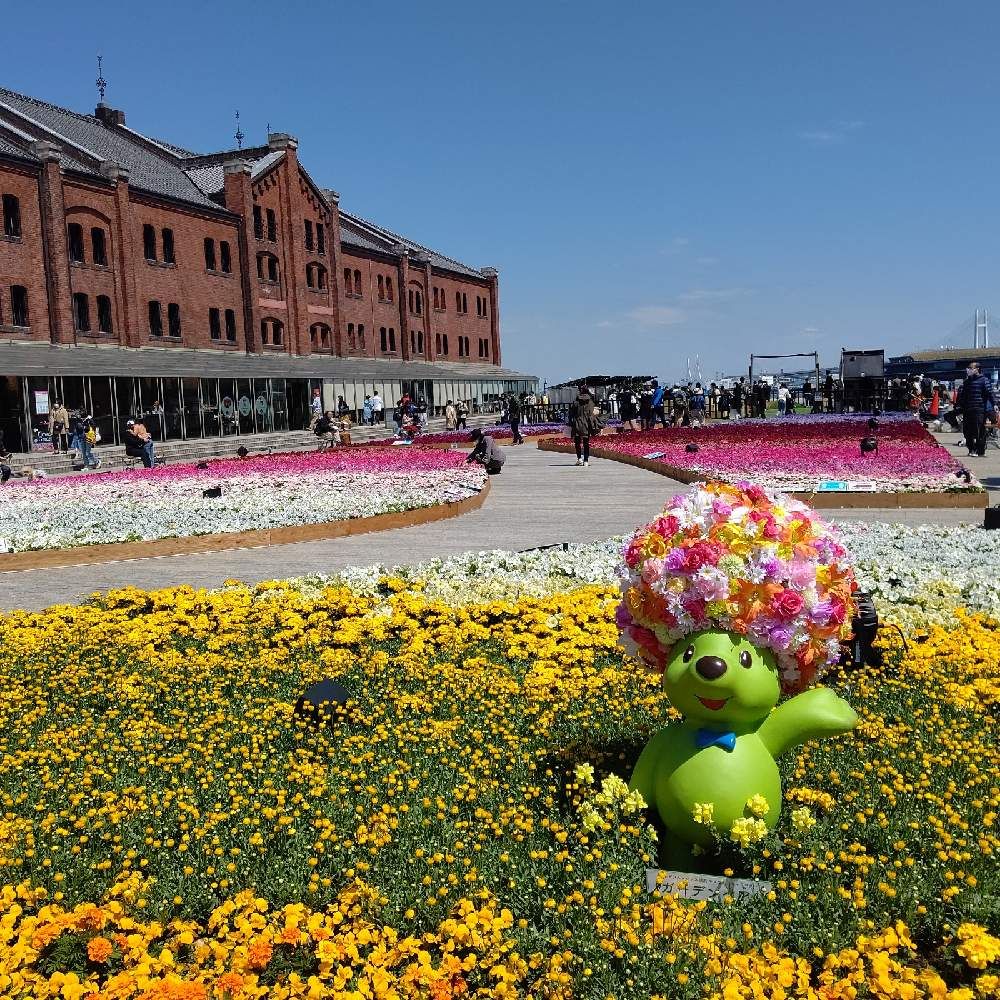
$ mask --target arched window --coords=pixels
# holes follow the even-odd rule
[[[358,348],[361,352],[365,350],[365,329],[364,324],[358,324]]]
[[[97,300],[98,330],[103,333],[109,334],[113,332],[112,310],[110,297],[103,295],[98,295]]]
[[[266,209],[267,235],[268,242],[276,242],[277,238],[276,218],[275,213],[272,209]]]
[[[310,340],[314,348],[326,348],[330,347],[331,333],[329,326],[321,323],[314,323],[310,329]]]
[[[389,352],[395,352],[397,348],[396,347],[396,334],[394,328],[390,327],[388,332],[389,340]]]
[[[355,270],[353,275],[354,281],[354,293],[356,297],[363,298],[362,287],[362,279],[360,270]]]
[[[382,302],[385,301],[385,296],[384,277],[380,273],[377,277],[377,293],[378,301]]]
[[[352,272],[350,268],[344,268],[344,277],[345,293],[348,297],[353,295],[353,285]]]
[[[74,262],[80,263],[84,263],[84,249],[83,230],[81,225],[77,223],[69,223],[68,228],[68,251],[69,259]]]
[[[408,307],[410,312],[413,313],[415,310],[415,302],[414,291],[412,288],[408,290]]]
[[[462,307],[461,292],[456,291],[455,295],[456,301],[456,311],[460,313],[462,310],[461,305]]]
[[[3,230],[5,236],[12,238],[20,238],[22,234],[19,201],[16,196],[9,194],[4,194],[2,200]]]
[[[422,355],[424,348],[424,339],[422,331],[418,331],[417,336],[417,353]]]
[[[91,229],[92,251],[92,259],[94,264],[100,266],[107,266],[108,262],[107,254],[106,237],[104,229],[100,227],[94,227]]]
[[[391,304],[394,300],[393,284],[391,276],[386,276],[386,298]]]
[[[467,296],[463,291],[462,296],[462,313],[468,313],[468,309]]]
[[[156,261],[156,236],[154,227],[148,223],[143,226],[143,240],[144,256],[147,261]]]
[[[79,332],[90,332],[90,325],[89,300],[87,295],[83,293],[73,293],[73,312],[75,329]]]
[[[435,310],[439,308],[439,290],[437,286],[433,286],[433,307]]]
[[[347,323],[347,335],[348,349],[352,351],[355,349],[355,327],[354,323]]]
[[[416,315],[422,315],[422,292],[417,289],[415,299],[416,297]]]

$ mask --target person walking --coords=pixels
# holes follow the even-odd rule
[[[467,464],[475,462],[484,466],[488,475],[499,475],[506,458],[503,451],[499,448],[492,437],[484,432],[481,428],[475,428],[470,435],[470,439],[476,442],[475,447],[467,458]]]
[[[653,399],[655,390],[653,383],[647,383],[641,390],[639,402],[639,412],[640,430],[647,430],[652,427],[653,417]]]
[[[90,435],[94,435],[92,418],[82,410],[73,414],[70,425],[72,434],[71,447],[76,453],[80,463],[85,469],[98,469],[101,463],[94,454]]]
[[[959,391],[958,405],[963,414],[963,430],[970,457],[984,457],[986,453],[987,429],[987,415],[992,416],[996,410],[996,402],[986,376],[981,373],[979,361],[972,361],[966,371],[966,377]]]
[[[322,395],[320,387],[313,387],[310,405],[311,415],[309,429],[313,430],[323,415]]]
[[[382,424],[384,419],[384,403],[377,390],[371,399],[372,411],[372,422],[376,425]]]
[[[786,383],[780,383],[777,393],[777,407],[779,416],[783,416],[787,414],[790,394]]]
[[[464,400],[460,400],[457,405],[457,429],[467,429],[467,420],[469,413],[469,407],[468,402]]]
[[[371,399],[371,395],[365,394],[362,410],[362,419],[363,425],[368,426],[372,424],[373,411]]]
[[[578,394],[569,407],[569,425],[574,442],[577,457],[576,466],[589,467],[590,437],[600,431],[600,422],[595,410],[594,401],[586,384],[579,384],[578,389]]]
[[[690,424],[695,427],[700,427],[704,425],[706,421],[707,401],[705,392],[700,382],[695,385],[690,397],[689,405],[690,413]]]
[[[655,425],[658,419],[662,427],[667,427],[666,407],[667,403],[667,392],[665,386],[659,386],[657,380],[653,380],[652,414],[651,427]]]
[[[738,420],[741,418],[745,399],[745,389],[742,377],[739,382],[733,387],[730,397],[730,401],[729,416],[730,420]]]
[[[520,401],[516,395],[511,395],[508,405],[508,417],[512,433],[512,445],[518,445],[523,444],[524,440],[520,433],[519,428],[522,414]]]
[[[69,427],[69,414],[62,402],[57,400],[49,415],[49,431],[54,452],[67,452],[69,445],[68,433]]]
[[[450,399],[446,401],[445,412],[446,430],[451,431],[456,429],[458,416],[456,408],[452,400]]]

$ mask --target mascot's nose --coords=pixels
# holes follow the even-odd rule
[[[726,672],[727,668],[725,661],[716,656],[702,656],[696,662],[695,667],[698,674],[703,678],[707,680],[714,680],[719,678]]]

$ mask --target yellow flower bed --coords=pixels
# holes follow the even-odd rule
[[[949,630],[930,623],[904,660],[898,640],[888,640],[888,667],[837,680],[863,719],[854,734],[805,748],[783,765],[787,802],[774,833],[727,844],[720,863],[737,876],[768,878],[774,892],[707,905],[646,895],[645,868],[656,864],[656,841],[649,815],[622,782],[649,735],[671,715],[655,679],[622,656],[613,617],[617,593],[600,587],[514,602],[452,607],[391,584],[388,598],[362,598],[343,588],[308,595],[274,584],[218,592],[121,590],[97,604],[0,616],[0,997],[76,998],[373,997],[653,997],[994,997],[1000,982],[999,747],[996,718],[1000,648],[996,622],[959,614]],[[356,695],[349,710],[319,729],[292,720],[292,705],[306,686],[322,677],[336,677]]]

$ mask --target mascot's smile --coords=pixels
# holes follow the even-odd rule
[[[708,709],[714,711],[718,711],[722,709],[728,701],[730,699],[710,699],[697,696],[702,705]]]

